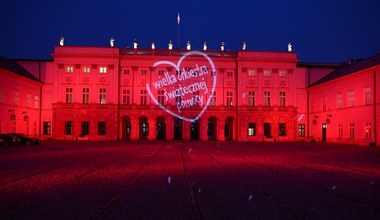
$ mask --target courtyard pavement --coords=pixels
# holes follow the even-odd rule
[[[309,143],[247,143],[223,142],[66,142],[53,141],[34,146],[0,147],[0,219],[380,219],[380,149],[375,147],[361,147],[350,145],[344,145]]]

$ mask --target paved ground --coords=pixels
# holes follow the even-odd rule
[[[380,219],[380,148],[341,145],[301,143],[274,144],[253,143],[183,142],[48,142],[37,146],[0,148],[0,219]]]

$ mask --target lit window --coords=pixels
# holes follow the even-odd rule
[[[145,70],[142,70],[140,71],[141,75],[146,76],[147,74],[147,70],[143,69]]]
[[[255,74],[256,74],[254,70],[248,70],[248,76],[255,76]]]
[[[140,105],[147,105],[147,90],[140,90]]]
[[[123,93],[123,97],[122,95],[123,101],[122,103],[124,104],[128,104],[126,105],[130,104],[130,90],[125,90],[124,88]]]
[[[371,88],[365,88],[365,105],[367,105],[371,104]]]
[[[107,67],[100,67],[100,73],[107,73]]]
[[[255,91],[249,91],[248,94],[248,106],[255,106]]]
[[[72,73],[73,71],[73,66],[68,66],[66,69],[67,74],[68,73]]]
[[[286,104],[286,93],[284,91],[280,91],[279,94],[280,97],[279,102],[279,106],[284,107]]]
[[[212,106],[216,106],[216,91],[213,92],[215,93],[210,92],[210,96],[212,96],[210,101],[210,105]]]
[[[265,70],[264,72],[264,76],[267,77],[271,76],[271,72],[269,70]]]
[[[305,137],[305,124],[299,124],[298,127],[298,136],[301,137]]]
[[[89,88],[83,88],[82,93],[82,103],[85,104],[89,104],[89,97],[90,93],[89,92]]]
[[[50,121],[47,121],[43,122],[43,134],[46,135],[50,135],[51,131],[51,125]]]
[[[367,139],[371,139],[372,135],[372,129],[371,122],[366,122],[365,125],[365,138]]]
[[[279,123],[279,136],[286,136],[287,135],[286,132],[287,130],[286,123]]]
[[[229,106],[233,106],[233,93],[231,92],[227,92],[226,97],[226,105]]]
[[[73,103],[73,88],[66,88],[66,103],[69,104]]]
[[[90,73],[90,67],[84,67],[83,70],[84,73]]]
[[[102,104],[106,104],[106,88],[100,88],[99,91],[99,103]]]
[[[256,136],[256,123],[249,123],[248,126],[248,136]]]
[[[280,71],[279,74],[280,77],[282,77],[286,76],[286,72],[284,71]]]
[[[354,95],[355,95],[354,91],[350,91],[348,94],[348,107],[353,107],[354,105]]]
[[[264,91],[264,106],[270,106],[270,91]]]

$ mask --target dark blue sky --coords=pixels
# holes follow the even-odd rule
[[[177,46],[177,26],[176,19],[178,11],[181,17],[180,32],[180,41],[183,49],[187,40],[191,41],[193,49],[201,49],[203,41],[207,41],[209,49],[219,49],[220,42],[224,41],[228,50],[240,50],[243,39],[247,41],[248,50],[281,51],[286,51],[288,42],[292,42],[294,50],[302,61],[325,62],[341,62],[349,59],[367,57],[380,52],[380,0],[322,0],[318,1],[306,0],[275,1],[265,0],[204,1],[194,0],[155,0],[151,1],[129,0],[112,1],[68,0],[55,1],[51,0],[0,0],[0,56],[11,58],[49,59],[54,46],[58,44],[61,35],[65,37],[65,45],[102,46],[108,46],[110,37],[115,37],[117,47],[132,47],[133,39],[137,39],[140,47],[150,47],[151,39],[155,39],[157,48],[166,48],[170,38]]]

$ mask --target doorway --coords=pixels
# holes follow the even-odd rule
[[[322,142],[326,142],[327,127],[327,124],[322,124]]]

